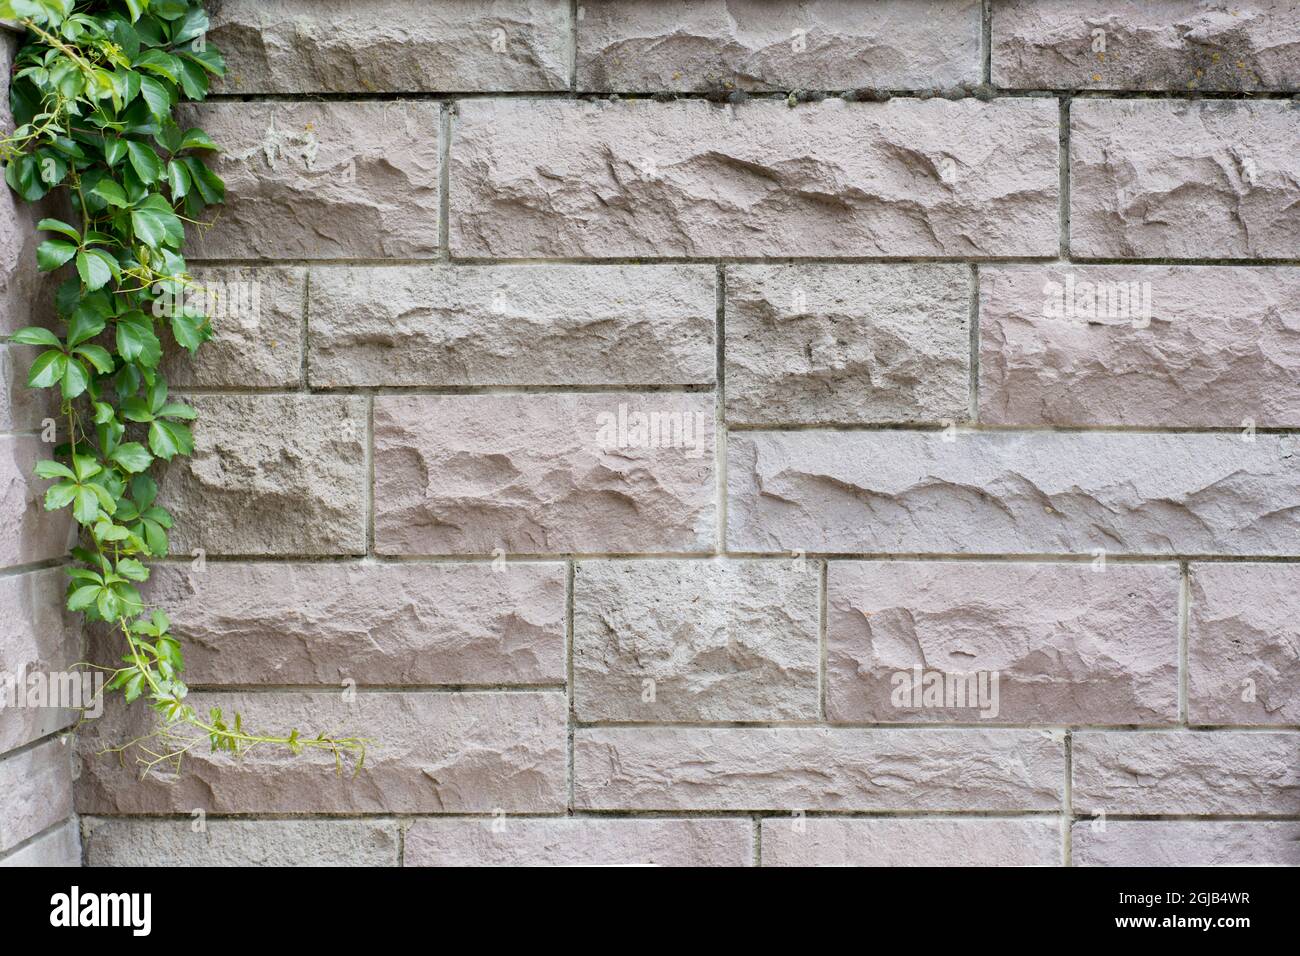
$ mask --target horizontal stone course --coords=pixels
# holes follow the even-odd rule
[[[453,256],[556,258],[766,256],[1047,256],[1059,252],[1058,108],[1053,101],[1011,98],[997,102],[897,99],[887,103],[849,103],[836,99],[791,109],[781,102],[757,101],[733,108],[700,101],[572,102],[479,99],[458,103],[450,151],[450,240]]]
[[[1245,866],[1300,866],[1300,823],[1257,821],[1247,822],[1211,821],[1108,820],[1085,820],[1074,823],[1071,834],[1073,866],[1146,867],[1155,866],[1202,867]]]
[[[75,666],[81,659],[80,640],[81,629],[77,617],[63,609],[68,578],[62,569],[51,568],[0,577],[0,619],[6,623],[0,629],[0,678],[13,679],[15,690],[34,675],[42,675],[45,681],[53,674],[66,675],[80,673]],[[76,712],[64,707],[27,706],[42,703],[24,695],[23,706],[0,706],[0,754],[39,739],[71,725],[76,719]],[[7,701],[8,685],[0,686],[0,701]]]
[[[542,91],[568,88],[569,5],[563,0],[441,0],[437,3],[411,3],[404,0],[218,0],[212,4],[213,23],[210,38],[227,57],[227,75],[220,88],[227,93],[349,93],[479,91]]]
[[[51,512],[44,510],[44,496],[51,482],[34,476],[37,461],[53,459],[55,446],[32,435],[0,436],[0,568],[29,564],[60,558],[66,553],[73,523],[69,509]],[[59,432],[58,441],[66,441],[66,426]]]
[[[1041,724],[1172,724],[1178,719],[1178,618],[1180,579],[1178,566],[1047,564],[948,562],[856,562],[828,561],[827,594],[827,713],[833,722],[989,722]],[[962,682],[965,700],[955,698],[957,682]],[[951,702],[944,694],[947,684],[955,689]]]
[[[1231,731],[1105,732],[1075,732],[1072,753],[1072,796],[1075,813],[1214,815],[1300,815],[1300,733]]]
[[[563,818],[451,819],[418,819],[406,833],[404,866],[748,866],[752,860],[753,823],[740,819],[612,819],[567,817]]]
[[[0,857],[0,868],[57,867],[81,867],[81,848],[78,824],[74,818],[69,820],[42,834],[9,855]]]
[[[259,748],[242,757],[209,753],[205,740],[188,753],[178,776],[163,766],[142,781],[132,756],[121,763],[115,754],[98,754],[106,746],[119,746],[153,729],[154,714],[146,708],[113,708],[80,735],[81,768],[76,807],[82,814],[188,813],[197,808],[211,813],[414,813],[559,812],[566,802],[565,771],[566,706],[564,694],[552,692],[450,693],[359,693],[349,701],[338,691],[321,692],[193,693],[188,700],[201,715],[219,705],[228,719],[241,712],[245,728],[285,733],[296,726],[305,737],[321,732],[369,739],[365,765],[359,776],[337,768],[332,755],[317,750],[294,756],[279,748]]]
[[[311,270],[309,375],[314,386],[658,385],[711,383],[715,376],[715,270],[708,266],[473,266],[393,268],[323,267]]]
[[[1101,266],[981,267],[979,420],[987,424],[1016,425],[1198,427],[1286,427],[1300,424],[1300,269],[1288,267],[1168,266]]]
[[[969,415],[970,329],[970,270],[965,265],[833,265],[729,266],[726,270],[726,409],[728,423],[751,425],[906,422],[965,420]]]
[[[21,843],[72,815],[72,786],[70,749],[65,740],[53,739],[22,752],[0,756],[0,793],[3,797],[3,811],[0,815],[0,853],[14,849]]]
[[[1064,783],[1064,741],[1060,734],[1020,730],[869,730],[813,728],[730,728],[722,729],[639,727],[579,729],[574,738],[574,801],[579,808],[599,810],[968,810],[1059,810]]]
[[[979,82],[981,13],[979,0],[943,0],[927,3],[923,17],[909,0],[889,0],[873,3],[867,15],[851,6],[820,0],[796,5],[687,0],[648,4],[635,0],[596,0],[580,5],[577,36],[578,89],[601,91],[682,91],[826,89],[861,87],[911,89]]]
[[[1063,842],[1058,817],[1032,817],[1020,819],[866,818],[842,819],[796,816],[788,819],[764,818],[761,825],[762,866],[917,866],[940,867],[969,866],[1060,866]]]
[[[1294,555],[1300,545],[1300,519],[1293,505],[1300,492],[1300,477],[1286,436],[1264,435],[1245,443],[1237,433],[1167,434],[1013,432],[956,432],[947,441],[943,432],[863,431],[848,433],[802,431],[733,433],[728,442],[728,539],[731,550],[746,552],[830,552],[841,553],[1086,554],[1100,548],[1111,554],[1173,555],[1177,554]]]
[[[583,561],[575,566],[573,640],[575,714],[582,721],[748,721],[816,718],[818,714],[820,566],[812,562],[762,561],[720,563],[712,561]]]
[[[176,867],[397,866],[400,840],[398,824],[390,820],[250,820],[214,818],[197,821],[187,816],[182,820],[83,817],[86,865],[121,867]]]
[[[1294,258],[1300,245],[1300,156],[1293,147],[1300,133],[1300,109],[1293,102],[1233,100],[1199,101],[1080,99],[1070,107],[1070,253],[1079,258],[1210,259]]]
[[[1300,73],[1300,29],[1290,0],[1090,0],[1001,0],[992,7],[992,82],[1001,88],[1189,91],[1296,90]]]
[[[221,148],[221,153],[205,158],[225,181],[227,204],[210,210],[211,227],[191,230],[186,255],[203,259],[250,259],[429,258],[438,251],[440,106],[433,102],[405,101],[363,102],[264,102],[214,101],[182,109],[178,122],[183,126],[201,126]]]
[[[1300,647],[1295,636],[1300,613],[1300,564],[1199,563],[1191,565],[1188,610],[1188,717],[1193,723],[1215,725],[1231,724],[1300,725]]]
[[[382,554],[536,554],[711,551],[715,539],[714,402],[712,395],[665,393],[576,394],[378,397],[374,404],[375,550]]]

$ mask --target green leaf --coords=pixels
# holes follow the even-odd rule
[[[202,129],[192,128],[185,131],[180,144],[180,149],[195,149],[218,150],[219,148]]]
[[[58,232],[68,237],[78,243],[81,241],[81,235],[74,227],[60,220],[51,218],[42,218],[37,225],[37,229],[44,231],[53,231]]]
[[[165,421],[155,420],[150,423],[149,432],[149,446],[156,456],[169,461],[177,454],[189,455],[193,449],[193,437],[187,426]]]
[[[107,349],[97,345],[88,344],[75,347],[74,352],[88,361],[102,374],[111,374],[115,367],[114,359]]]
[[[119,208],[123,208],[129,205],[128,201],[122,186],[112,179],[106,177],[102,179],[90,190],[91,194],[103,199],[107,204]]]
[[[92,291],[101,288],[113,278],[113,271],[107,261],[107,256],[103,254],[93,254],[93,251],[83,251],[76,254],[76,264],[78,273],[86,287]]]
[[[47,511],[54,511],[65,507],[73,501],[80,487],[72,482],[63,482],[53,486],[47,490],[44,501],[44,506]]]
[[[112,167],[117,165],[127,153],[127,145],[125,141],[117,137],[110,136],[105,138],[104,145],[105,160],[108,166]]]
[[[66,363],[62,384],[62,394],[64,399],[70,400],[82,394],[90,384],[90,376],[84,364],[75,358],[69,358]]]
[[[183,199],[188,192],[191,182],[190,175],[186,167],[176,159],[168,160],[166,171],[168,184],[173,200]]]
[[[153,330],[152,323],[142,312],[134,311],[119,317],[116,324],[116,342],[119,353],[128,361],[136,361],[148,368],[155,368],[161,360],[162,350],[161,344]]]
[[[11,341],[18,344],[49,346],[62,349],[63,342],[50,330],[39,327],[28,327],[19,330],[12,335]]]
[[[199,346],[211,336],[209,321],[204,317],[196,317],[183,314],[179,314],[172,317],[171,324],[173,335],[179,345],[187,349],[193,355]]]
[[[78,308],[73,314],[68,323],[68,342],[71,347],[97,337],[104,329],[106,324],[105,319],[92,308]]]
[[[169,403],[159,408],[155,413],[156,417],[163,418],[172,418],[188,420],[193,420],[197,417],[197,413],[192,407],[182,403]]]
[[[198,101],[206,98],[210,88],[210,81],[207,69],[201,64],[191,59],[179,59],[179,65],[180,69],[179,82],[187,98]]]
[[[39,270],[43,272],[53,271],[68,262],[77,252],[78,248],[77,244],[59,239],[50,239],[42,242],[38,245],[36,253]]]
[[[81,611],[95,603],[102,589],[100,584],[81,586],[73,590],[67,601],[67,608],[72,611]]]
[[[135,60],[133,65],[136,69],[145,70],[164,77],[174,83],[178,82],[181,67],[179,59],[158,49],[150,49],[141,53]]]
[[[90,487],[84,485],[77,487],[73,501],[73,513],[78,522],[84,525],[92,524],[98,517],[100,512],[100,506],[98,497]]]
[[[68,361],[66,355],[59,351],[50,350],[42,353],[33,363],[29,372],[28,385],[35,388],[43,388],[52,386],[62,380],[67,367]]]
[[[153,458],[145,447],[139,442],[127,442],[118,446],[108,458],[130,473],[136,473],[141,472],[148,468]]]
[[[147,145],[129,139],[126,144],[130,165],[143,183],[147,185],[157,181],[161,173],[162,163],[156,152]]]
[[[44,479],[51,479],[57,477],[70,479],[75,481],[75,475],[67,466],[59,462],[48,460],[37,462],[34,470],[37,476]]]
[[[171,94],[163,83],[151,76],[142,76],[141,81],[141,94],[155,120],[160,122],[170,115],[172,104]]]

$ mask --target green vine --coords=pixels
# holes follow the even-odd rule
[[[239,714],[227,721],[218,707],[201,716],[186,700],[183,653],[164,611],[147,606],[136,586],[149,578],[148,559],[166,556],[172,516],[156,503],[157,485],[149,473],[157,462],[192,453],[194,408],[169,399],[161,365],[166,334],[192,355],[213,331],[182,258],[187,223],[196,223],[206,207],[224,201],[224,184],[202,157],[218,148],[200,128],[181,129],[172,115],[179,100],[204,100],[212,77],[224,73],[224,59],[205,40],[209,22],[200,0],[0,0],[0,19],[14,21],[27,31],[11,76],[10,101],[16,127],[0,144],[7,185],[29,203],[55,191],[76,224],[47,217],[37,227],[52,234],[35,251],[41,272],[68,271],[55,296],[61,334],[42,327],[23,328],[11,341],[44,348],[30,367],[29,386],[57,390],[68,439],[35,468],[38,477],[55,481],[45,494],[46,510],[70,509],[81,530],[70,567],[67,606],[90,620],[107,622],[125,643],[120,666],[107,669],[106,691],[120,691],[128,704],[146,698],[161,717],[158,729],[111,752],[134,752],[145,773],[162,762],[179,769],[181,758],[206,739],[212,751],[241,755],[262,744],[282,747],[295,754],[320,749],[360,769],[365,757],[365,740],[324,734],[267,736],[246,730]]]

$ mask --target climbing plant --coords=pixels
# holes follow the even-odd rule
[[[6,183],[24,200],[34,203],[52,193],[51,204],[66,212],[37,224],[47,236],[35,250],[39,270],[66,274],[56,292],[57,328],[29,327],[14,333],[11,341],[42,348],[30,367],[28,386],[56,392],[62,443],[34,470],[52,483],[43,499],[46,510],[70,509],[80,531],[68,570],[67,607],[93,621],[105,622],[122,641],[121,663],[108,668],[105,690],[121,693],[127,704],[145,700],[158,714],[154,731],[111,750],[134,753],[145,772],[162,763],[178,769],[183,756],[206,741],[212,750],[239,755],[264,744],[296,753],[320,749],[359,769],[366,753],[364,740],[321,733],[266,735],[249,730],[238,712],[228,717],[215,707],[202,714],[187,701],[182,648],[163,609],[147,605],[138,587],[150,577],[149,559],[166,556],[173,517],[157,502],[159,465],[192,453],[194,408],[171,398],[161,368],[167,339],[192,354],[213,334],[204,294],[189,274],[182,253],[188,225],[198,223],[207,206],[224,202],[224,184],[204,159],[218,148],[201,129],[177,124],[176,110],[180,100],[202,101],[224,68],[222,55],[205,39],[209,21],[200,0],[0,0],[0,16],[26,31],[9,83],[14,130],[0,141]]]

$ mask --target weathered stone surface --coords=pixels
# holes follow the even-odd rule
[[[81,863],[81,850],[78,826],[76,819],[70,819],[56,829],[46,832],[19,850],[0,859],[0,867],[79,867]]]
[[[37,348],[19,345],[0,345],[0,431],[23,431],[41,429],[44,418],[58,418],[59,407],[58,392],[54,389],[32,389],[26,384],[29,368],[41,350]]]
[[[1287,101],[1180,101],[1077,99],[1070,109],[1071,208],[1070,249],[1074,256],[1156,258],[1291,258],[1300,246],[1300,154],[1293,148],[1300,134],[1300,108]]]
[[[915,729],[877,730],[813,728],[635,728],[578,729],[574,744],[575,805],[588,809],[699,810],[815,809],[868,810],[1059,810],[1064,782],[1064,740],[1057,734],[1036,731]]]
[[[762,866],[1044,866],[1061,864],[1063,842],[1059,819],[1033,817],[1017,819],[871,818],[837,819],[800,817],[791,819],[764,818],[761,825]]]
[[[294,727],[313,738],[318,731],[369,739],[364,769],[355,778],[350,771],[337,772],[331,755],[312,751],[294,757],[278,748],[257,749],[241,758],[209,753],[206,743],[190,752],[178,776],[162,769],[141,781],[137,767],[121,765],[114,755],[96,755],[106,745],[118,746],[152,729],[153,714],[146,708],[111,708],[79,740],[83,764],[76,791],[78,812],[91,814],[189,812],[196,808],[218,813],[368,812],[372,813],[489,812],[559,812],[565,805],[566,704],[564,694],[545,692],[459,693],[358,693],[350,704],[336,691],[316,693],[191,694],[190,701],[201,714],[215,704],[227,714],[242,713],[245,727],[287,732]]]
[[[171,535],[171,553],[185,555],[200,547],[210,554],[283,555],[360,554],[366,551],[365,398],[357,396],[342,397],[296,394],[257,396],[196,396],[189,401],[198,410],[193,456],[174,460],[162,475],[159,500],[177,519]]]
[[[980,268],[980,420],[989,424],[1242,427],[1248,421],[1262,427],[1300,425],[1300,269],[1200,266],[1037,266]]]
[[[975,0],[944,0],[927,4],[923,16],[908,0],[883,0],[867,9],[821,0],[791,6],[729,0],[673,0],[651,4],[633,0],[589,0],[579,7],[577,60],[579,89],[601,91],[672,91],[834,89],[853,87],[904,89],[943,87],[980,82],[980,3]]]
[[[1072,785],[1075,812],[1116,814],[1273,815],[1300,813],[1300,733],[1224,731],[1217,732],[1173,731],[1165,732],[1076,732],[1073,738]]]
[[[567,817],[563,818],[507,819],[499,829],[492,820],[421,819],[414,822],[406,835],[404,866],[609,866],[634,865],[683,866],[748,866],[752,860],[752,824],[746,819],[612,819]]]
[[[659,561],[590,561],[577,564],[574,579],[574,704],[580,720],[709,721],[747,721],[815,718],[818,714],[819,630],[819,566],[813,562],[765,561]]]
[[[948,442],[941,432],[862,431],[848,433],[806,432],[731,434],[728,459],[728,533],[731,550],[863,553],[1078,554],[1102,548],[1113,554],[1196,555],[1291,555],[1300,550],[1300,516],[1293,505],[1300,494],[1300,477],[1289,438],[1262,435],[1250,444],[1236,434],[1170,434],[1011,432],[958,433]]]
[[[726,394],[728,422],[747,424],[824,424],[964,420],[969,416],[970,316],[970,271],[965,265],[837,265],[733,266],[726,271]]]
[[[34,468],[38,461],[53,458],[53,446],[42,442],[38,436],[0,436],[0,568],[26,564],[62,557],[66,553],[70,538],[72,522],[69,508],[48,513],[44,508],[44,495],[51,482],[35,477]],[[60,440],[66,440],[66,429],[60,433]]]
[[[193,356],[178,348],[170,350],[162,368],[168,382],[176,386],[225,387],[295,387],[301,384],[303,320],[306,272],[299,268],[272,268],[207,267],[194,269],[195,287],[192,294],[197,304],[207,305],[215,335]]]
[[[457,266],[394,268],[319,268],[312,271],[310,303],[310,375],[313,385],[473,386],[488,385],[640,385],[712,383],[715,376],[715,271],[709,266]]]
[[[185,249],[190,257],[253,259],[302,258],[314,259],[416,257],[431,256],[438,248],[439,156],[439,104],[431,102],[405,101],[367,102],[270,102],[214,101],[182,111],[181,126],[200,125],[223,150],[210,163],[226,183],[227,204],[210,210],[212,227],[193,231]]]
[[[1188,626],[1188,715],[1191,722],[1205,724],[1300,724],[1300,645],[1297,641],[1297,622],[1300,618],[1300,566],[1289,564],[1198,563],[1191,566]]]
[[[1026,89],[1210,90],[1295,90],[1300,72],[1300,29],[1290,0],[1249,0],[1242,2],[1187,0],[1000,0],[992,9],[992,79],[998,87]]]
[[[936,721],[1050,724],[1168,724],[1178,720],[1178,619],[1180,576],[1178,566],[1108,565],[1100,572],[1088,564],[1048,564],[941,562],[832,562],[828,563],[827,712],[832,720],[855,722],[925,722]],[[961,708],[930,700],[916,684],[916,670],[955,683],[961,675],[974,675],[978,692]]]
[[[1300,824],[1293,822],[1164,821],[1154,820],[1128,821],[1107,819],[1103,829],[1098,821],[1077,821],[1072,828],[1072,866],[1146,867],[1153,866],[1300,866]]]
[[[539,91],[568,88],[569,5],[563,0],[441,0],[437,3],[411,3],[400,0],[214,0],[210,38],[226,55],[228,70],[224,92],[261,93],[501,91]]]
[[[87,865],[120,867],[269,866],[397,866],[400,841],[397,822],[390,820],[265,820],[205,819],[203,832],[195,832],[193,819],[163,820],[87,817],[82,820]]]
[[[610,102],[475,100],[459,102],[450,151],[450,244],[458,257],[793,256],[1054,255],[1059,251],[1058,110],[1054,101],[1023,98],[995,102],[899,99],[886,103],[849,103],[836,99],[791,109],[781,102],[763,101],[732,108],[697,100],[664,103],[645,100]]]
[[[0,852],[11,850],[22,842],[72,815],[70,748],[63,741],[51,740],[17,754],[0,756]]]
[[[563,684],[565,680],[565,566],[507,563],[499,570],[484,562],[470,565],[209,562],[200,574],[187,564],[156,565],[144,592],[150,601],[168,609],[175,633],[185,638],[186,680],[191,685],[335,685],[350,679],[361,685]]]
[[[715,531],[713,447],[714,406],[711,394],[638,393],[377,397],[374,404],[375,548],[383,554],[490,554],[499,549],[511,554],[700,551],[712,549]],[[659,428],[635,429],[636,415],[658,415]],[[667,443],[651,448],[650,438]]]
[[[0,579],[0,611],[7,623],[0,635],[0,680],[26,678],[34,674],[77,674],[73,665],[80,661],[78,629],[62,609],[65,578],[61,571],[51,570]],[[21,706],[8,706],[8,688],[22,685],[0,684],[0,753],[19,747],[72,725],[78,718],[78,712],[65,707],[31,706],[32,700],[24,696]]]

